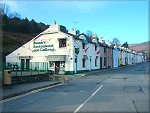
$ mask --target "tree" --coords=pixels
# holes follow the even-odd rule
[[[128,45],[128,43],[126,41],[121,47],[129,48]]]
[[[11,13],[9,9],[10,9],[8,5],[2,3],[1,5],[0,3],[0,20],[3,20],[1,21],[0,22],[0,26],[5,33],[5,31],[17,33],[20,32],[18,33],[34,34],[38,34],[40,33],[49,27],[49,25],[46,25],[43,23],[42,22],[38,23],[34,20],[32,19],[30,22],[27,17],[25,19],[21,19],[20,13],[19,15],[17,12],[15,12]],[[63,31],[68,32],[66,28],[64,26],[62,27]]]
[[[29,31],[30,26],[28,18],[26,17],[25,19],[21,20],[21,24],[20,22],[21,28],[21,32],[24,33],[29,33],[30,29]]]
[[[20,20],[21,22],[20,18],[16,17],[12,18],[10,18],[9,21],[9,28],[10,32],[20,32]]]
[[[40,22],[39,24],[40,28],[40,32],[41,32],[48,28],[50,26],[46,26],[44,23]]]
[[[91,30],[87,30],[86,33],[86,34],[88,37],[92,37],[93,34]]]
[[[120,42],[118,38],[113,38],[113,41],[112,41],[115,45],[119,46]]]
[[[3,32],[4,31],[8,31],[9,29],[9,19],[7,15],[5,13],[2,17],[3,22],[1,23],[2,27]]]
[[[9,22],[8,13],[10,12],[9,7],[8,5],[1,3],[0,6],[0,20],[3,20],[1,21],[0,22],[0,26],[2,29],[3,30],[8,31],[9,27]]]
[[[38,22],[37,24],[33,18],[30,22],[30,34],[36,33],[37,31],[37,26]]]
[[[61,31],[65,33],[69,32],[68,31],[65,26],[61,25],[60,26],[60,31]]]
[[[9,18],[21,18],[20,14],[19,14],[16,12],[12,13],[9,14]]]
[[[80,30],[77,30],[76,33],[78,36],[80,34]]]
[[[8,9],[10,9],[8,5],[1,3],[0,6],[0,15],[5,15],[6,13],[7,17],[10,12],[10,10]]]

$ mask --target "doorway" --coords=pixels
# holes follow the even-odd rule
[[[30,64],[30,60],[28,59],[26,59],[26,70],[29,70]]]
[[[102,57],[100,57],[100,69],[102,69]]]
[[[25,66],[24,68],[25,63],[25,59],[21,59],[21,70],[24,70]]]
[[[91,70],[91,55],[90,57],[90,72]]]
[[[55,64],[55,74],[59,74],[60,66],[60,61],[56,61]]]
[[[77,73],[77,56],[75,59],[75,73]]]

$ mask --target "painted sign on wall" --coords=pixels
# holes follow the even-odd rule
[[[33,42],[33,48],[32,52],[36,52],[45,51],[52,51],[52,53],[55,49],[54,50],[54,45],[52,44],[48,44],[44,41],[39,41],[41,42]]]

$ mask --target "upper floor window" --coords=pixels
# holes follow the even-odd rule
[[[85,43],[82,43],[82,48],[85,49]]]
[[[104,47],[104,53],[106,53],[106,47]]]
[[[97,51],[97,46],[95,46],[95,51]]]
[[[59,48],[64,47],[66,47],[66,39],[59,39]]]
[[[82,59],[82,67],[85,67],[85,60],[87,59]]]
[[[97,67],[97,57],[95,60],[95,67]]]

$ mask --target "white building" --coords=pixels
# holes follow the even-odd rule
[[[84,34],[76,35],[76,31],[72,28],[68,33],[65,28],[65,27],[54,22],[50,27],[16,50],[8,55],[6,57],[6,62],[11,64],[15,63],[16,64],[23,70],[35,69],[36,70],[51,70],[55,72],[53,73],[60,74],[64,73],[68,74],[72,74],[81,72],[86,71],[90,71],[99,69],[117,67],[121,65],[125,65],[125,58],[128,58],[129,55],[127,53],[124,49],[124,48],[115,49],[115,47],[112,51],[112,47],[108,46],[103,40],[98,41],[98,38],[94,34],[92,38],[92,39],[88,37]],[[141,62],[141,57],[133,53],[130,56],[132,61],[129,64]]]
[[[119,59],[118,56],[119,56],[118,53],[119,52],[117,47],[115,46],[114,45],[113,52],[113,67],[116,67],[114,68],[118,67],[119,64],[118,59]]]
[[[125,65],[125,62],[126,52],[124,47],[122,47],[122,52],[121,50],[122,54],[122,65]]]
[[[131,56],[132,58],[132,54],[131,50],[128,49],[127,51],[128,61],[128,65],[132,65],[132,59]]]
[[[72,74],[85,71],[89,71],[97,69],[100,69],[100,52],[103,48],[104,47],[100,48],[100,43],[95,37],[90,41],[89,42],[88,38],[81,34],[78,38],[76,35],[76,32],[73,28],[69,33],[61,30],[65,26],[58,25],[55,21],[50,27],[35,37],[30,41],[25,44],[13,52],[6,56],[6,62],[9,63],[17,63],[24,70],[29,69],[33,69],[38,67],[41,70],[51,70],[55,72],[53,73],[59,74],[63,72],[67,74]]]

